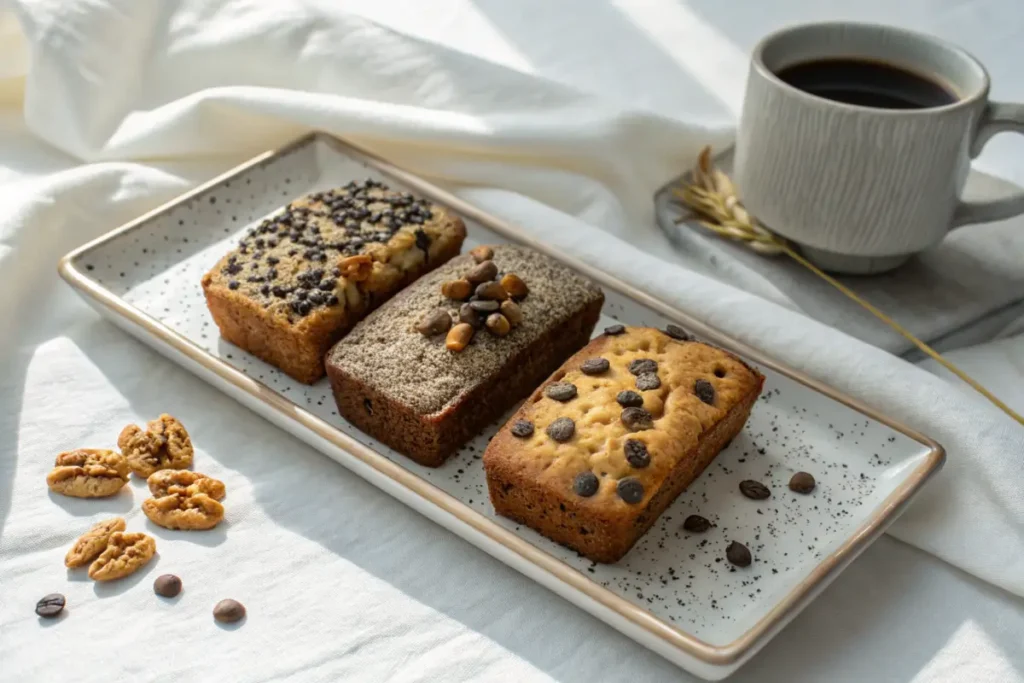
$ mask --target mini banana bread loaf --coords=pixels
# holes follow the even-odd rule
[[[505,245],[473,249],[412,284],[360,323],[327,354],[327,369],[340,415],[365,432],[425,466],[439,466],[453,452],[523,398],[570,355],[587,343],[603,304],[603,294],[596,285],[552,259],[523,247]]]
[[[323,356],[330,346],[364,316],[410,282],[458,254],[466,234],[462,220],[441,207],[407,193],[391,190],[380,182],[369,180],[326,192],[314,193],[296,200],[276,215],[263,221],[201,279],[208,307],[224,339],[271,363],[301,382],[312,383],[324,375]]]
[[[572,357],[533,394],[491,441],[483,458],[491,501],[498,513],[519,522],[597,562],[610,563],[620,560],[661,514],[743,427],[763,385],[763,376],[730,353],[689,339],[674,326],[668,334],[655,329],[614,327]]]

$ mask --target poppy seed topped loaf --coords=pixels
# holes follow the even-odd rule
[[[293,201],[284,210],[260,223],[228,254],[201,279],[208,306],[223,338],[276,366],[301,382],[312,383],[324,375],[323,356],[330,346],[365,315],[411,281],[457,255],[467,232],[461,219],[439,206],[404,192],[393,191],[380,182],[369,180],[326,192],[317,192]]]
[[[727,351],[692,340],[676,327],[666,333],[655,329],[615,326],[571,358],[538,389],[490,442],[483,458],[491,501],[497,513],[515,520],[597,562],[611,563],[622,558],[676,497],[703,471],[725,445],[742,429],[761,390],[764,377]]]
[[[502,245],[459,256],[417,281],[361,322],[327,354],[327,370],[340,414],[363,431],[422,464],[434,467],[525,396],[571,354],[586,344],[600,313],[604,295],[596,285],[554,260],[524,247]],[[451,339],[461,331],[466,332],[456,345]]]

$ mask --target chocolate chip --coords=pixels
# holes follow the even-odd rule
[[[271,268],[267,273],[267,277],[270,281],[277,278],[278,272],[276,268]]]
[[[629,390],[625,390],[618,393],[615,400],[624,408],[637,407],[641,407],[643,404],[643,399],[641,395],[636,392]]]
[[[752,561],[752,557],[748,547],[738,542],[731,542],[726,551],[726,557],[731,564],[740,567],[746,567],[750,565]]]
[[[336,280],[332,279],[326,279],[321,282],[317,285],[320,290],[325,291],[333,291],[336,285]]]
[[[278,264],[280,260],[279,258],[272,256],[268,256],[266,260],[269,265],[273,266]]]
[[[583,374],[590,375],[598,375],[604,373],[609,369],[610,365],[609,361],[606,359],[598,357],[588,359],[581,364],[580,369]]]
[[[635,381],[636,387],[642,391],[654,390],[659,388],[661,384],[660,380],[656,374],[652,373],[645,373],[638,376]]]
[[[470,301],[468,305],[475,311],[485,313],[492,313],[500,309],[500,302],[493,300],[477,300],[475,301]]]
[[[531,421],[524,419],[518,419],[512,426],[510,430],[513,436],[520,438],[527,438],[533,435],[534,431],[534,426]]]
[[[232,599],[225,599],[217,603],[214,608],[213,613],[214,618],[219,622],[226,623],[232,623],[237,622],[244,618],[246,614],[246,609],[242,604]]]
[[[340,277],[342,273],[341,274],[341,270],[339,267],[335,267],[333,268],[332,268],[331,272],[334,277]]]
[[[326,305],[331,306],[336,306],[339,302],[339,298],[335,295],[332,294],[327,298]]]
[[[672,338],[681,341],[691,341],[692,339],[691,335],[687,333],[684,329],[677,325],[673,324],[668,324],[665,329],[665,333]]]
[[[575,425],[573,419],[566,417],[556,418],[547,428],[546,432],[550,438],[561,443],[569,441],[572,437],[575,431]]]
[[[642,374],[656,373],[658,369],[658,365],[654,360],[648,359],[635,359],[629,363],[628,369],[631,374],[638,376]]]
[[[625,326],[620,324],[618,324],[609,326],[604,329],[604,334],[611,336],[622,335],[625,331]]]
[[[35,608],[35,613],[42,618],[56,618],[63,610],[66,603],[65,596],[58,593],[53,593],[45,596],[38,601]]]
[[[622,412],[620,417],[623,424],[631,431],[639,431],[653,429],[653,419],[650,413],[645,409],[638,407],[627,407]]]
[[[307,298],[308,294],[307,290],[300,288],[295,290],[294,294],[296,298],[300,300],[304,300]]]
[[[706,380],[702,379],[695,380],[694,389],[695,395],[703,402],[709,405],[713,405],[715,400],[715,391],[713,385]]]
[[[561,402],[566,402],[571,400],[577,396],[577,390],[576,386],[568,382],[555,382],[544,388],[544,395],[554,400]]]
[[[688,516],[684,521],[683,526],[684,530],[694,533],[703,533],[712,527],[711,523],[707,518],[694,514]]]
[[[421,229],[417,229],[415,232],[415,238],[416,246],[423,251],[426,256],[428,252],[431,242],[430,238],[425,231]]]
[[[437,308],[430,312],[417,324],[416,329],[420,334],[429,337],[447,333],[452,324],[451,318],[447,310],[443,308]]]
[[[747,497],[754,500],[763,500],[768,498],[771,494],[769,488],[762,483],[752,480],[744,480],[739,483],[739,488],[742,494]]]
[[[180,592],[182,588],[182,582],[180,578],[171,574],[160,575],[154,582],[153,587],[155,593],[163,597],[171,598],[177,596]]]
[[[627,439],[624,444],[624,454],[627,461],[632,467],[640,469],[645,468],[650,464],[650,455],[646,446],[643,442],[635,439]]]
[[[274,296],[281,298],[285,297],[288,293],[288,289],[280,285],[276,285],[271,290]]]
[[[627,503],[632,504],[637,504],[643,499],[644,493],[644,488],[641,482],[636,477],[627,477],[619,480],[616,489],[620,498]]]
[[[237,290],[239,287],[239,283],[235,280],[231,280],[228,284],[228,288],[231,290]]]
[[[789,481],[789,487],[792,491],[803,494],[808,494],[812,492],[816,486],[816,482],[814,478],[810,473],[804,472],[796,472]]]
[[[224,274],[233,275],[237,274],[242,271],[242,266],[234,262],[229,262],[227,266],[223,270]]]
[[[263,284],[260,289],[260,293],[265,296],[269,295],[270,291],[270,286],[266,284]]]
[[[313,291],[309,293],[308,298],[309,302],[314,305],[319,305],[323,303],[325,299],[325,295],[321,292],[317,290],[313,290]]]
[[[576,494],[582,497],[590,497],[597,493],[600,483],[598,478],[593,472],[587,471],[576,475],[573,482],[573,489]]]
[[[305,316],[312,310],[312,306],[309,302],[302,300],[292,302],[291,307],[293,311],[301,316]]]
[[[480,263],[469,270],[463,277],[474,284],[478,284],[494,280],[498,272],[497,267],[491,259]]]
[[[476,329],[478,329],[482,327],[484,323],[483,319],[473,307],[468,303],[461,305],[459,309],[459,321],[470,325]]]

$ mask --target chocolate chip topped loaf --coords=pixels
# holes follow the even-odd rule
[[[690,339],[673,325],[667,333],[655,329],[613,327],[579,352],[541,385],[491,441],[483,457],[491,501],[499,514],[514,519],[598,562],[612,563],[622,558],[668,506],[688,486],[743,427],[762,388],[764,377],[732,354]]]
[[[364,316],[409,283],[458,254],[466,234],[464,222],[440,206],[370,180],[326,192],[314,193],[296,200],[249,232],[239,245],[201,278],[209,309],[224,338],[276,366],[299,381],[312,383],[324,375],[323,356],[332,344]]]
[[[422,464],[435,467],[486,426],[503,415],[589,339],[603,303],[603,294],[596,285],[554,260],[522,246],[480,247],[451,261],[414,283],[360,323],[327,354],[327,369],[340,414],[363,431]]]

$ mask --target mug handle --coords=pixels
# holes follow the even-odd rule
[[[970,158],[976,157],[990,138],[999,132],[1010,131],[1024,134],[1024,104],[989,102],[983,114],[971,145]],[[1024,213],[1024,192],[1019,192],[1003,198],[978,202],[959,202],[953,216],[952,227],[959,227],[967,224],[988,222],[1005,219]]]

